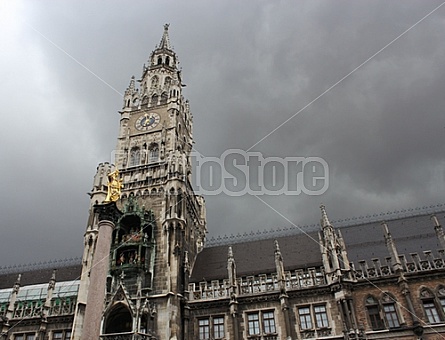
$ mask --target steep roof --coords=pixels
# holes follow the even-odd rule
[[[283,258],[285,270],[291,270],[321,265],[321,256],[317,232],[313,231],[309,233],[298,233],[291,235],[252,241],[246,241],[232,244],[233,253],[237,271],[237,276],[243,276],[272,273],[276,271],[274,261],[274,239],[278,240]],[[409,254],[414,253],[421,255],[424,251],[431,250],[435,256],[440,247],[429,212],[420,215],[395,218],[386,221],[400,256],[404,254],[408,261],[412,261]],[[381,222],[369,222],[339,228],[345,242],[349,259],[358,269],[359,261],[364,260],[369,263],[372,259],[378,258],[385,265],[385,259],[390,256],[386,247]],[[198,256],[193,269],[190,282],[199,282],[227,278],[227,256],[229,244],[205,248]],[[443,226],[445,218],[443,211],[435,214]]]
[[[45,283],[49,282],[54,268],[44,268],[42,269],[23,271],[21,276],[20,285],[24,286]],[[75,280],[80,278],[81,272],[81,265],[80,263],[77,265],[71,265],[64,267],[56,268],[56,281],[70,281]],[[0,289],[8,288],[12,288],[18,277],[19,273],[15,272],[16,273],[9,273],[0,275]]]

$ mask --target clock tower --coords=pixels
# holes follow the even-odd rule
[[[191,183],[192,119],[188,101],[182,95],[182,76],[177,56],[170,44],[167,23],[160,43],[150,55],[138,81],[133,76],[124,94],[114,166],[107,163],[99,165],[91,194],[90,216],[85,236],[82,277],[73,329],[73,339],[90,339],[92,334],[89,328],[99,328],[100,339],[114,339],[120,336],[126,336],[130,339],[183,339],[188,327],[188,311],[185,291],[188,285],[189,273],[197,255],[203,247],[206,230],[205,205],[202,197],[195,195]],[[106,176],[117,169],[122,183],[120,198],[116,202],[106,203]],[[104,213],[111,227],[108,237],[100,237]],[[97,300],[97,292],[104,292],[104,304],[99,300],[95,305],[89,301]],[[101,278],[95,271],[104,266],[105,261],[106,265]],[[93,325],[84,326],[95,318],[100,321]],[[99,243],[108,240],[105,249]],[[114,207],[110,214],[110,205]]]

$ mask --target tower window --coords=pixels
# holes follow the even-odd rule
[[[152,97],[151,101],[151,105],[155,106],[156,105],[158,104],[158,95],[154,94]]]
[[[149,161],[152,162],[157,162],[159,158],[159,149],[157,144],[152,144],[154,145],[150,146],[149,153]]]
[[[162,59],[160,56],[157,61],[157,65],[161,65],[162,63]]]
[[[151,87],[157,87],[159,83],[159,79],[156,75],[152,77],[151,80]]]
[[[140,164],[140,149],[137,147],[135,147],[131,149],[130,154],[130,166],[136,166]]]
[[[168,55],[166,58],[166,65],[170,66],[170,58]]]
[[[167,102],[168,96],[166,92],[163,92],[161,95],[160,105],[164,105],[168,103]]]

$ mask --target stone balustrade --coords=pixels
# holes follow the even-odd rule
[[[409,254],[410,259],[407,259],[407,255],[400,255],[399,259],[403,273],[411,273],[422,272],[441,269],[445,268],[445,258],[444,250],[438,250],[438,255],[434,256],[431,251],[424,251],[422,255],[415,253]],[[384,263],[379,259],[372,259],[372,264],[365,261],[359,261],[359,266],[353,271],[354,275],[354,278],[358,280],[363,279],[367,280],[373,278],[395,275],[390,257],[386,257]]]
[[[261,294],[265,292],[276,292],[280,290],[280,284],[276,274],[261,274],[253,276],[246,276],[237,278],[235,290],[238,296],[246,296],[256,294]],[[215,280],[208,282],[193,283],[189,284],[189,301],[201,300],[222,299],[230,297],[231,288],[228,278],[221,280]],[[285,272],[285,279],[284,283],[287,290],[310,288],[316,286],[324,285],[326,282],[325,274],[321,268],[309,268],[303,271],[303,269]]]

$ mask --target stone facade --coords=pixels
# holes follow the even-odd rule
[[[409,212],[380,221],[360,221],[348,226],[335,226],[329,219],[325,207],[321,205],[321,221],[318,229],[305,232],[290,229],[286,235],[275,232],[258,239],[228,238],[212,246],[205,247],[206,221],[204,199],[194,193],[191,183],[192,117],[188,101],[182,95],[182,77],[177,56],[171,47],[166,24],[161,41],[149,57],[137,84],[133,76],[125,93],[118,134],[115,165],[104,163],[99,165],[93,182],[88,222],[84,237],[84,250],[80,264],[64,266],[53,272],[48,269],[0,272],[0,317],[1,339],[22,340],[91,339],[95,340],[246,339],[445,339],[445,239],[442,227],[445,211],[444,206],[438,204],[431,219],[431,211]],[[107,202],[107,176],[118,168],[123,183],[120,199],[115,202]]]

